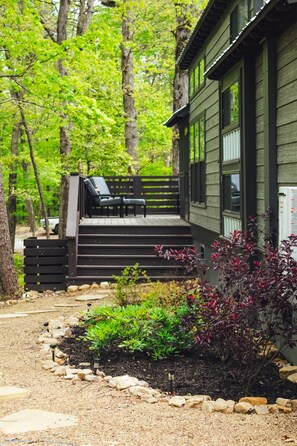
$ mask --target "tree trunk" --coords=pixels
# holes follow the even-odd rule
[[[20,297],[20,289],[18,285],[17,275],[15,269],[13,259],[13,253],[11,245],[9,232],[7,212],[3,187],[2,170],[0,164],[0,292],[1,294],[11,298],[16,298]]]
[[[28,215],[28,223],[30,228],[31,234],[32,232],[32,237],[35,237],[36,226],[35,221],[35,216],[33,202],[31,198],[29,196],[26,200],[26,207]],[[22,167],[24,171],[26,178],[28,175],[28,167],[29,167],[28,163],[27,163],[23,161],[22,163]]]
[[[35,160],[33,145],[30,132],[27,123],[24,112],[22,106],[20,102],[17,102],[18,107],[20,112],[22,121],[22,125],[25,131],[29,147],[30,157],[32,164],[34,172],[36,182],[39,194],[40,202],[41,200],[42,211],[45,219],[46,233],[46,238],[49,239],[50,237],[48,223],[47,209],[46,208],[44,197],[40,180],[37,166]]]
[[[14,163],[12,170],[9,174],[9,191],[7,211],[8,213],[8,221],[10,237],[11,241],[12,251],[14,251],[15,240],[16,224],[16,211],[17,201],[16,196],[14,191],[16,186],[17,177],[16,168],[16,163]],[[14,158],[18,153],[18,144],[20,132],[20,124],[18,123],[13,126],[12,132],[11,147],[11,154]]]
[[[189,6],[186,6],[179,3],[175,3],[176,9],[177,26],[175,34],[176,43],[175,60],[177,61],[191,33],[191,25],[189,21],[190,14],[189,13]],[[186,70],[180,70],[176,63],[173,85],[173,113],[188,103],[188,74]],[[176,175],[179,173],[179,134],[178,125],[173,126],[172,147],[172,173]]]
[[[122,20],[122,42],[121,46],[122,72],[122,80],[123,102],[126,121],[125,122],[125,142],[127,151],[134,161],[134,169],[138,170],[138,141],[137,118],[137,114],[134,97],[134,77],[133,54],[132,46],[134,34],[133,31],[133,13],[126,7]]]
[[[94,7],[94,1],[96,0],[80,0],[80,8],[77,27],[77,36],[82,36],[87,30],[91,21],[93,11]]]

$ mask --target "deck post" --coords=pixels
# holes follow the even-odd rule
[[[140,176],[133,176],[133,198],[142,198],[142,181]],[[141,208],[141,206],[136,206],[136,215],[140,212]]]
[[[81,193],[80,184],[80,175],[71,175],[70,178],[68,202],[68,211],[66,233],[66,237],[68,240],[68,272],[70,277],[73,277],[77,275],[77,259],[78,237],[78,231],[80,216],[81,209],[80,197]]]

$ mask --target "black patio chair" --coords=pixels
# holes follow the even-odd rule
[[[111,207],[113,211],[113,215],[118,215],[118,208],[120,211],[120,217],[123,217],[123,206],[122,197],[111,194],[104,193],[104,195],[101,195],[100,191],[98,191],[88,177],[84,182],[87,192],[87,212],[90,218],[93,216],[93,211],[99,208],[101,211],[102,216],[104,208],[106,208],[107,216],[109,216],[109,210]]]
[[[143,207],[144,213],[144,217],[146,217],[146,201],[145,199],[137,198],[131,198],[124,196],[122,196],[122,203],[125,209],[125,215],[128,216],[128,213],[129,207],[133,207],[134,211],[134,216],[136,216],[137,212],[137,206],[139,206]],[[102,177],[90,177],[90,181],[91,181],[95,188],[100,194],[101,195],[106,196],[110,196],[112,195],[104,178]]]

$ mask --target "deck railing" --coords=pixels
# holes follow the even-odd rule
[[[130,198],[142,198],[146,199],[147,211],[148,214],[179,214],[180,209],[179,182],[179,176],[106,176],[105,179],[112,193],[126,195]]]
[[[130,198],[146,198],[147,214],[179,214],[180,209],[179,202],[179,176],[160,176],[156,177],[146,176],[142,177],[138,176],[106,176],[105,179],[112,193],[124,195]],[[79,221],[86,213],[86,191],[83,181],[85,177],[77,174],[70,175],[67,225],[66,230],[66,237],[68,240],[68,271],[70,277],[75,277],[77,273],[77,258]]]

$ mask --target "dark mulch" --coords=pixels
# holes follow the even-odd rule
[[[211,355],[198,350],[160,361],[153,361],[148,357],[142,354],[133,355],[117,350],[102,354],[100,360],[100,368],[106,375],[118,376],[126,374],[148,382],[151,387],[164,391],[168,391],[168,372],[174,372],[176,394],[182,395],[193,394],[208,394],[214,399],[219,398],[238,400],[247,394],[243,389],[243,384],[230,373],[230,369]],[[297,399],[297,385],[286,381],[280,380],[277,367],[273,364],[269,364],[254,381],[251,385],[248,394],[253,396],[267,396],[269,403],[274,403],[277,397],[283,397],[291,399]],[[69,356],[69,364],[77,366],[82,362],[89,362],[93,364],[94,352],[90,351],[86,342],[78,341],[77,336],[82,335],[81,329],[76,329],[72,338],[65,338],[60,348]]]

